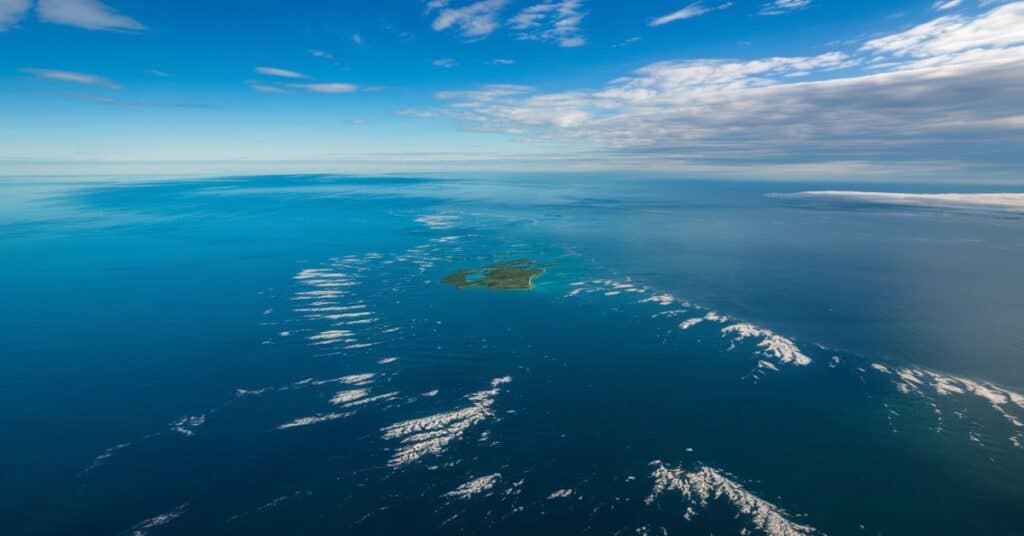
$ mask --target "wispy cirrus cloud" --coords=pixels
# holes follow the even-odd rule
[[[933,3],[933,8],[941,11],[952,9],[957,7],[962,4],[962,0],[939,0]]]
[[[0,32],[6,31],[14,26],[22,20],[32,6],[31,0],[0,0]]]
[[[422,119],[427,119],[437,117],[439,114],[435,111],[410,108],[405,109],[400,109],[393,112],[394,115],[406,117],[410,117]]]
[[[318,49],[309,49],[307,52],[313,57],[329,61],[334,59],[334,55],[330,52]]]
[[[321,82],[319,83],[287,84],[289,88],[304,90],[311,93],[328,94],[334,94],[351,93],[359,90],[359,86],[355,84],[336,82]]]
[[[470,90],[442,91],[436,93],[435,95],[438,99],[445,100],[455,100],[462,101],[467,104],[475,105],[493,101],[504,98],[517,96],[535,91],[531,86],[510,84],[490,84],[478,89]]]
[[[812,0],[772,0],[762,6],[760,13],[763,15],[778,15],[787,13],[798,10],[804,9],[811,6]]]
[[[250,82],[249,87],[253,90],[260,93],[281,94],[289,93],[289,91],[282,87],[273,85]]]
[[[22,72],[33,75],[38,78],[43,79],[91,86],[117,90],[122,88],[121,85],[107,78],[87,73],[69,71],[35,68],[23,68]]]
[[[143,24],[131,17],[123,15],[99,0],[38,0],[36,11],[39,20],[45,22],[73,26],[90,30],[127,31],[142,31],[146,29]]]
[[[304,74],[291,70],[273,67],[263,66],[259,66],[255,68],[256,72],[263,75],[268,76],[291,79],[306,79],[310,78]]]
[[[499,17],[509,0],[480,0],[457,7],[452,7],[449,0],[431,0],[426,4],[427,13],[437,13],[432,25],[433,31],[442,31],[453,29],[465,38],[470,39],[481,39],[487,37],[500,26]]]
[[[1013,2],[973,16],[945,16],[893,34],[870,40],[853,49],[798,57],[768,57],[740,60],[705,59],[656,62],[595,88],[549,93],[538,92],[524,86],[486,86],[476,90],[439,92],[437,98],[447,101],[447,113],[478,130],[588,146],[625,160],[727,166],[758,164],[863,171],[870,166],[894,169],[922,168],[1020,170],[1024,157],[1016,148],[1024,145],[1024,2]]]
[[[585,45],[586,41],[582,34],[581,23],[586,14],[582,9],[583,5],[582,0],[561,0],[540,3],[525,8],[509,20],[509,26],[517,32],[517,38],[523,40],[533,40],[552,41],[563,47],[576,47]]]
[[[433,61],[432,66],[448,69],[452,68],[458,65],[458,63],[455,59],[451,58],[440,58]]]
[[[727,2],[714,6],[709,6],[700,1],[689,4],[683,8],[651,20],[648,26],[655,27],[660,26],[672,22],[694,18],[715,11],[727,9],[732,6],[732,2]]]

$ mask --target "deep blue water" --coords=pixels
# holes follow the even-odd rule
[[[0,293],[0,415],[6,451],[0,462],[0,522],[10,534],[329,534],[458,533],[731,534],[746,529],[755,534],[1024,534],[1024,370],[1020,350],[1024,345],[1024,218],[1012,214],[797,202],[764,195],[812,189],[817,185],[531,177],[497,180],[368,179],[298,176],[151,182],[10,181],[0,185]],[[439,281],[451,272],[517,258],[535,259],[546,270],[529,292],[457,289]]]

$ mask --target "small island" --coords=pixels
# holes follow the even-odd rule
[[[545,271],[529,259],[518,259],[494,264],[478,269],[467,269],[458,271],[445,277],[442,282],[460,288],[482,287],[499,290],[530,290],[533,286],[533,279]]]

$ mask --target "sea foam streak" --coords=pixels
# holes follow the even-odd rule
[[[138,523],[131,528],[131,532],[132,536],[143,536],[148,533],[150,529],[156,528],[167,524],[182,516],[188,509],[188,504],[183,504],[168,512],[149,518]]]
[[[321,423],[344,418],[352,415],[352,413],[327,413],[325,414],[319,414],[312,416],[299,418],[287,423],[278,426],[277,429],[282,430],[313,425]]]
[[[771,357],[782,363],[803,366],[808,365],[813,361],[809,357],[802,353],[793,341],[765,328],[760,328],[748,323],[740,323],[727,326],[721,330],[723,335],[733,335],[734,341],[741,341],[748,338],[758,338],[762,339],[757,345],[760,354],[767,357]]]
[[[501,478],[501,473],[495,473],[493,474],[484,476],[474,479],[459,486],[455,489],[443,495],[447,497],[453,497],[461,499],[467,499],[479,494],[489,491],[493,488]]]
[[[1024,429],[1024,421],[1009,412],[1012,407],[1024,408],[1024,395],[989,383],[952,375],[943,374],[920,368],[901,367],[897,368],[873,362],[871,368],[877,372],[891,376],[896,387],[901,393],[924,395],[926,389],[939,396],[963,396],[972,395],[985,401],[998,413],[1015,427]],[[1019,439],[1011,436],[1011,442],[1018,447]]]
[[[667,491],[679,491],[685,500],[690,503],[683,515],[686,520],[692,520],[698,513],[693,507],[706,508],[712,500],[725,500],[737,510],[739,516],[746,518],[753,527],[771,536],[802,536],[818,533],[813,527],[796,523],[788,518],[785,511],[773,504],[755,495],[741,485],[714,468],[703,466],[694,471],[688,471],[680,467],[668,467],[660,461],[655,461],[650,464],[656,467],[651,476],[656,480],[652,491],[645,503],[650,504]]]
[[[429,454],[437,455],[443,452],[451,442],[462,437],[467,430],[493,417],[492,406],[497,395],[502,391],[498,387],[512,380],[508,376],[492,380],[490,389],[470,394],[466,397],[472,404],[462,408],[425,417],[395,423],[382,429],[384,439],[398,441],[401,445],[396,449],[388,463],[392,467],[397,467],[414,462]]]

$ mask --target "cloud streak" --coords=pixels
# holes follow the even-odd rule
[[[649,26],[656,27],[680,20],[684,20],[701,16],[710,12],[727,9],[732,6],[732,2],[727,2],[714,7],[709,7],[701,2],[695,2],[683,8],[650,21]]]
[[[255,69],[257,73],[268,76],[291,79],[306,79],[308,76],[295,71],[272,67],[260,66]]]
[[[116,90],[121,89],[121,85],[107,78],[91,74],[78,72],[35,68],[26,68],[21,71],[41,79],[51,80]]]
[[[763,15],[779,15],[807,8],[811,5],[811,0],[774,0],[763,5],[760,13]]]
[[[882,205],[952,209],[1008,211],[1013,212],[1024,212],[1024,194],[1018,193],[970,194],[961,193],[917,194],[882,192],[852,191],[837,191],[810,191],[787,194],[770,194],[769,197],[789,199],[802,199],[852,203],[860,204],[864,203]]]
[[[358,91],[359,86],[350,83],[330,82],[322,83],[288,84],[288,87],[302,90],[313,93],[326,94],[337,94],[350,93]]]
[[[99,0],[39,0],[35,10],[40,21],[72,26],[90,30],[125,31],[142,31],[147,28],[138,21],[130,17],[119,13]]]

